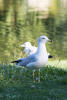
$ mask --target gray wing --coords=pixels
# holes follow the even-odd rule
[[[12,62],[12,63],[16,63],[16,65],[22,66],[26,66],[28,64],[36,61],[37,60],[35,55],[31,55],[26,58],[22,58]]]
[[[28,56],[27,58],[22,59],[21,64],[20,62],[20,66],[27,66],[27,64],[34,62],[37,60],[35,56],[34,55],[30,55],[32,56]]]

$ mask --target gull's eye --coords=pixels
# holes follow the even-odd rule
[[[41,39],[46,39],[44,37]]]

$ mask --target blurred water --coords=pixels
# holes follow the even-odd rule
[[[66,6],[59,3],[56,4],[54,8],[50,8],[52,9],[50,12],[50,10],[45,13],[44,11],[32,11],[28,10],[26,2],[25,2],[22,0],[14,0],[16,1],[10,0],[8,3],[8,0],[4,1],[3,3],[2,1],[0,5],[3,5],[0,8],[0,63],[8,63],[12,61],[13,59],[17,59],[17,58],[26,56],[23,50],[24,49],[20,47],[21,44],[28,41],[32,43],[32,45],[38,46],[37,45],[37,40],[40,35],[45,35],[49,37],[49,38],[53,40],[53,43],[47,43],[47,49],[52,55],[57,56],[62,59],[67,59],[67,15]],[[60,0],[61,1],[63,0]]]

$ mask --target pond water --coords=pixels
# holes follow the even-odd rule
[[[62,8],[60,5],[57,9],[57,7],[54,8],[56,8],[54,12],[54,9],[53,12],[49,12],[46,14],[42,11],[38,12],[34,11],[28,11],[25,5],[24,4],[23,0],[15,0],[15,2],[9,2],[7,3],[8,0],[5,0],[7,1],[1,4],[4,5],[5,5],[3,10],[0,7],[0,63],[6,63],[10,62],[15,59],[26,56],[23,50],[24,49],[19,46],[22,44],[28,41],[32,43],[32,45],[38,46],[37,45],[37,41],[39,36],[44,35],[49,36],[47,37],[53,40],[53,42],[51,43],[47,43],[47,49],[50,54],[54,56],[58,56],[61,59],[67,59],[67,12],[65,7]],[[14,0],[10,0],[12,1]]]

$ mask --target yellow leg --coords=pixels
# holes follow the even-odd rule
[[[40,68],[39,71],[39,78],[38,82],[40,82]]]
[[[35,77],[34,79],[35,74],[35,70],[33,70],[33,82],[35,82]]]

